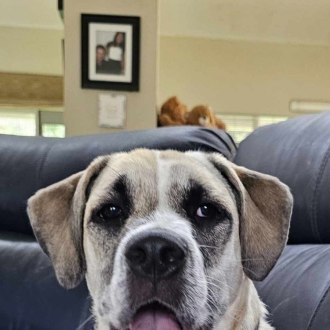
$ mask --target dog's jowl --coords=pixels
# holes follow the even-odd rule
[[[261,280],[266,277],[279,257],[286,243],[292,206],[292,197],[287,187],[275,178],[234,165],[216,153],[162,151],[139,149],[128,153],[119,153],[97,158],[87,169],[53,185],[39,191],[29,200],[28,211],[35,234],[41,246],[52,260],[58,281],[66,288],[76,287],[85,277],[93,300],[93,312],[98,330],[148,330],[265,329],[273,329],[266,321],[266,311],[251,280]]]

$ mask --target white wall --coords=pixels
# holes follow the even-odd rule
[[[269,43],[234,41],[227,41],[196,38],[160,37],[160,60],[159,91],[158,105],[162,104],[169,96],[176,95],[190,107],[202,103],[206,103],[212,106],[216,112],[285,115],[289,115],[289,102],[293,99],[330,101],[330,46],[311,46]]]

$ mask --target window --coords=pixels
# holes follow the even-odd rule
[[[278,123],[284,121],[288,119],[288,117],[278,116],[258,116],[257,119],[257,127],[273,124]]]
[[[61,111],[39,111],[40,132],[40,136],[41,135],[45,137],[61,137],[61,138],[65,137],[65,127],[63,121],[63,112]]]
[[[63,123],[63,112],[59,109],[54,108],[39,110],[41,109],[23,109],[14,107],[0,107],[0,134],[6,134],[28,136],[35,136],[39,135],[47,137],[65,137],[65,127]]]
[[[61,137],[61,138],[65,137],[65,126],[62,124],[42,124],[42,136],[47,137]]]
[[[21,135],[28,136],[33,136],[37,135],[37,112],[32,110],[25,111],[21,111],[9,109],[0,109],[0,133],[3,134]]]
[[[279,116],[253,115],[232,115],[222,114],[218,116],[226,123],[228,133],[232,136],[236,143],[240,143],[244,139],[254,130],[258,127],[262,126],[276,123],[287,120],[288,117]]]

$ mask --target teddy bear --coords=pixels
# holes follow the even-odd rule
[[[171,97],[162,105],[160,113],[158,117],[158,122],[159,126],[185,125],[186,123],[186,118],[188,111],[188,110],[187,106],[182,103],[176,96],[172,96],[174,97]]]
[[[197,105],[199,106],[195,106],[192,110],[187,113],[186,118],[186,124],[189,125],[198,125],[210,128],[217,128],[225,130],[226,126],[224,122],[220,119],[216,117],[213,111],[209,106],[205,105]]]

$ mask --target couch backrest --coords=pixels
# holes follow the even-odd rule
[[[160,149],[191,150],[199,150],[219,152],[229,159],[233,159],[236,149],[231,137],[221,130],[215,130],[198,127],[182,126],[184,127],[168,127],[142,131],[124,132],[102,135],[83,136],[59,139],[36,137],[24,137],[0,135],[0,230],[13,231],[32,234],[32,230],[30,226],[26,212],[26,200],[39,189],[56,182],[84,169],[97,156],[120,151],[126,151],[141,147]]]
[[[302,116],[277,124],[259,128],[249,136],[240,144],[235,160],[237,164],[262,172],[276,176],[290,187],[294,197],[294,207],[290,231],[289,243],[330,243],[330,121],[330,111],[322,114]]]

